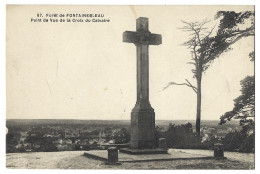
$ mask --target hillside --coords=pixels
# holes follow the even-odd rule
[[[6,155],[6,168],[25,169],[254,169],[254,154],[245,154],[229,152],[226,155],[228,159],[218,160],[213,159],[195,160],[185,160],[169,161],[165,161],[129,163],[124,163],[115,166],[107,165],[103,162],[96,160],[90,159],[84,156],[83,155],[84,151],[66,151],[62,152],[45,152],[23,153],[12,153]],[[192,153],[202,153],[201,151],[195,152],[197,150],[192,150]],[[249,160],[244,160],[247,158]]]

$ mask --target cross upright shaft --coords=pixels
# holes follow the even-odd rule
[[[141,108],[145,108],[149,107],[150,103],[149,100],[149,45],[158,45],[162,43],[162,40],[161,35],[156,34],[152,34],[149,30],[149,25],[148,18],[141,17],[136,20],[136,32],[129,31],[125,31],[123,34],[123,42],[132,43],[136,44],[137,56],[137,102]]]
[[[155,115],[154,110],[151,106],[149,100],[149,45],[158,45],[162,43],[161,35],[156,34],[152,34],[149,30],[149,23],[147,18],[140,17],[136,21],[136,32],[130,31],[125,31],[123,34],[123,42],[134,43],[136,47],[137,55],[137,100],[135,106],[132,111],[131,116],[131,138],[130,147],[133,149],[154,148],[155,146],[154,136],[155,128]]]

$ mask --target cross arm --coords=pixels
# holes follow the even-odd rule
[[[126,31],[124,32],[123,33],[123,42],[138,44],[147,45],[160,45],[162,43],[162,39],[161,35],[157,34],[150,33],[149,31],[147,32],[136,32],[130,31]]]
[[[124,32],[123,33],[123,42],[132,43],[137,43],[138,42],[137,33],[135,32],[130,31],[126,31]]]
[[[150,34],[150,39],[149,44],[152,45],[158,45],[162,44],[162,36],[158,34]]]

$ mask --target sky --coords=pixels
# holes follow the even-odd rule
[[[82,119],[129,120],[131,111],[136,103],[136,49],[133,43],[122,43],[122,32],[135,30],[135,20],[139,17],[149,17],[149,28],[151,32],[162,35],[162,45],[149,47],[150,93],[150,102],[155,111],[155,118],[159,120],[196,120],[196,95],[191,88],[183,86],[172,86],[162,92],[162,89],[171,81],[182,83],[187,79],[195,84],[191,70],[193,65],[187,64],[191,58],[188,48],[182,45],[189,37],[189,33],[178,29],[184,25],[181,21],[193,22],[208,19],[212,21],[208,24],[209,29],[219,23],[214,17],[218,10],[231,10],[240,11],[253,10],[253,6],[97,6],[7,6],[6,44],[7,94],[7,119]],[[248,54],[254,50],[254,37],[242,39],[232,46],[232,50],[228,51],[215,60],[203,76],[202,83],[202,120],[218,120],[221,115],[233,108],[233,100],[240,95],[240,81],[248,75],[254,75],[254,63],[250,61]],[[30,18],[36,18],[36,13],[63,14],[88,13],[104,14],[106,19],[110,19],[110,23],[32,23]]]

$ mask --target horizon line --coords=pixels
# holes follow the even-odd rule
[[[130,121],[130,119],[75,119],[71,118],[73,119],[59,118],[52,118],[54,119],[50,118],[12,118],[8,119],[5,120],[79,120],[94,121]],[[197,120],[187,119],[158,119],[154,121],[184,121],[188,120],[191,121],[195,121]],[[200,121],[219,121],[219,119],[203,119]]]

